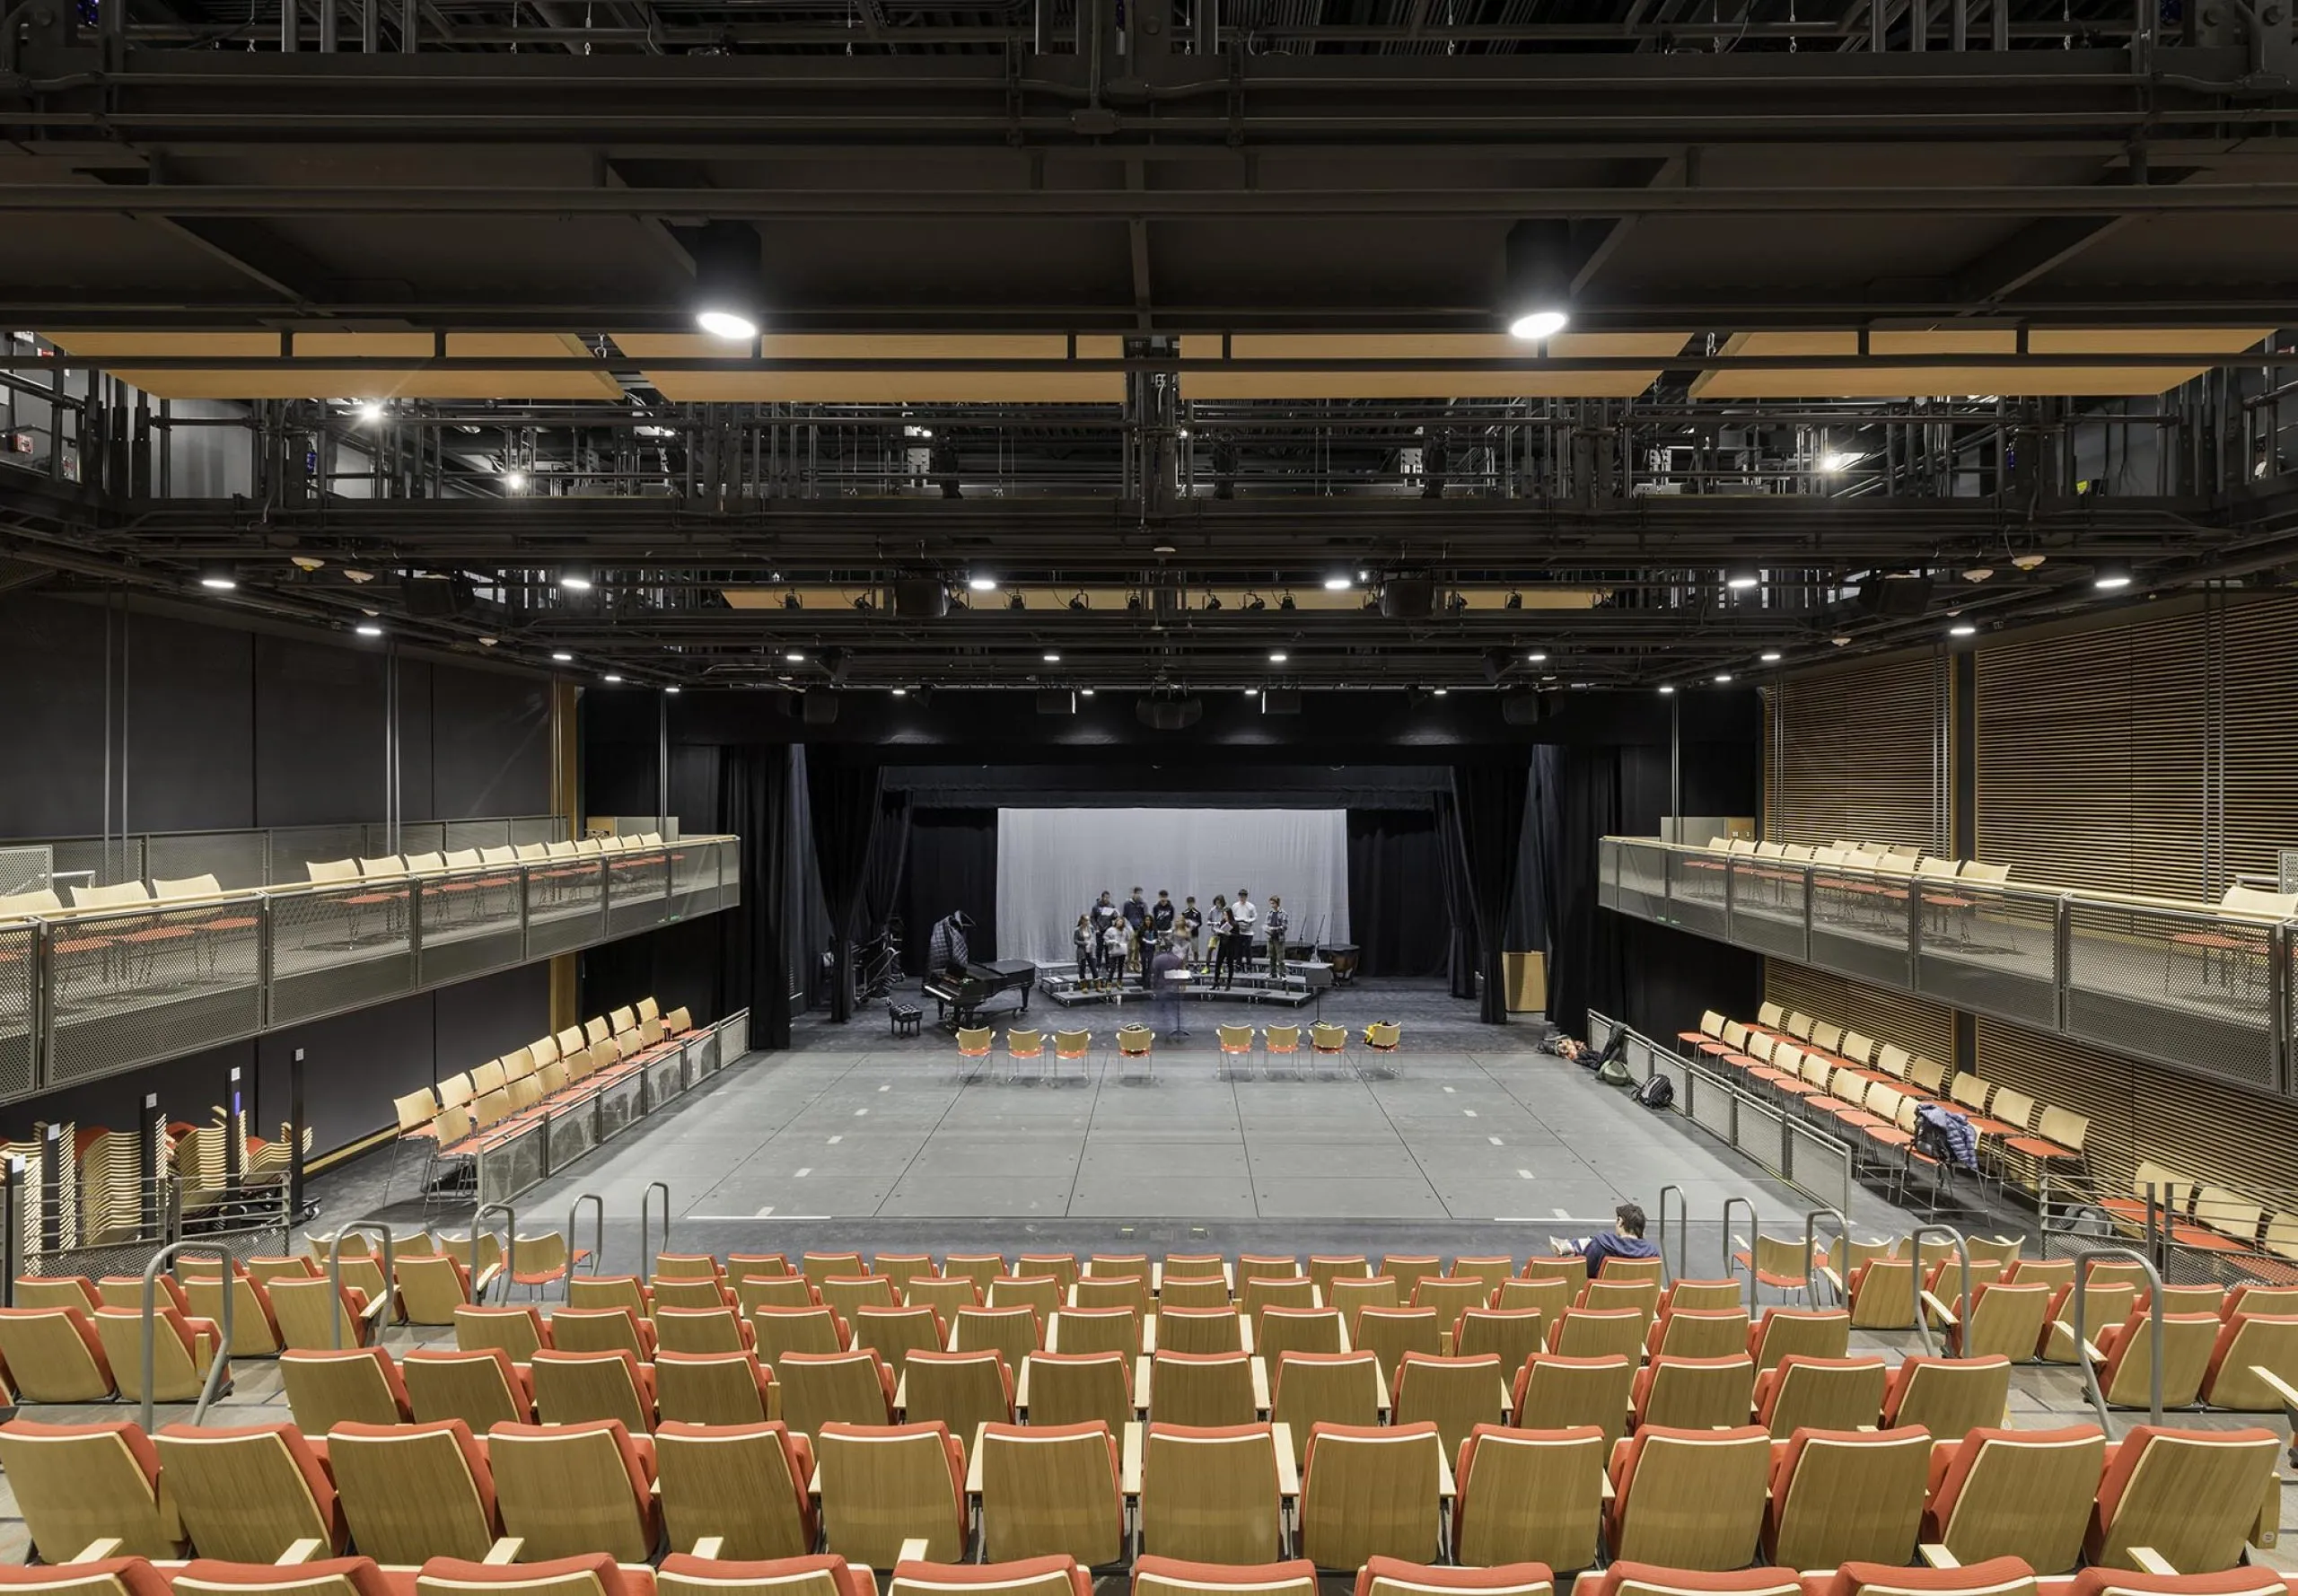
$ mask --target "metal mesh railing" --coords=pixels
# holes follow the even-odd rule
[[[30,1092],[36,1086],[39,1039],[35,1028],[39,1014],[39,934],[30,926],[14,929],[0,928],[0,1095],[13,1096]]]
[[[420,881],[417,895],[417,984],[425,986],[450,983],[521,963],[526,958],[524,877],[515,869],[463,872]]]
[[[2036,1027],[2053,1030],[2058,1024],[2057,896],[1996,886],[1950,881],[1919,882],[1916,987],[1921,993],[1958,1007],[1983,1011]]]
[[[370,881],[274,898],[270,1022],[275,1025],[301,1022],[373,1004],[412,991],[415,986],[412,912],[415,884],[401,880]]]
[[[668,913],[671,869],[667,854],[610,856],[607,873],[609,935],[622,935],[642,931],[662,924]]]
[[[1649,918],[1664,919],[1666,906],[1666,850],[1657,846],[1623,841],[1618,849],[1618,905],[1625,912],[1636,913]]]
[[[1822,870],[1812,875],[1810,889],[1811,916],[1809,936],[1810,962],[1878,984],[1907,987],[1910,973],[1910,883],[1904,880],[1870,878]]]
[[[1667,855],[1665,864],[1671,923],[1705,935],[1720,937],[1728,931],[1729,872],[1724,859],[1679,853]]]
[[[48,887],[53,880],[53,849],[44,844],[0,847],[0,896],[12,896]]]
[[[93,915],[56,924],[48,947],[47,1085],[64,1085],[118,1072],[151,1059],[189,1053],[256,1034],[263,1026],[261,951],[262,905],[250,899]]]
[[[531,958],[570,951],[605,938],[605,871],[601,860],[569,859],[545,863],[529,870],[527,950]]]
[[[2279,1090],[2274,995],[2273,925],[2201,912],[2076,901],[2066,909],[2065,1027],[2069,1035],[2262,1090]]]

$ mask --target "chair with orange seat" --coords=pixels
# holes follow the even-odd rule
[[[972,1464],[979,1481],[982,1554],[991,1561],[1065,1555],[1089,1567],[1114,1563],[1122,1557],[1126,1540],[1117,1439],[1102,1423],[1050,1425],[986,1425]]]
[[[1631,1388],[1631,1426],[1639,1429],[1647,1425],[1680,1429],[1731,1428],[1744,1424],[1750,1415],[1755,1373],[1753,1362],[1743,1354],[1706,1359],[1658,1355],[1637,1372]]]
[[[1092,1579],[1073,1557],[1057,1555],[979,1565],[952,1565],[905,1560],[895,1565],[885,1596],[1093,1596]]]
[[[1770,1437],[1759,1427],[1688,1431],[1650,1426],[1631,1436],[1615,1453],[1609,1465],[1614,1494],[1608,1511],[1608,1545],[1619,1558],[1686,1569],[1733,1569],[1749,1564],[1763,1526],[1771,1456]]]
[[[1031,1423],[1066,1426],[1089,1422],[1103,1423],[1115,1436],[1134,1414],[1134,1361],[1119,1351],[1086,1354],[1033,1353],[1025,1359],[1017,1387],[1016,1401]]]
[[[978,1079],[990,1057],[996,1035],[995,1027],[960,1027],[956,1033],[955,1067],[959,1082],[965,1083]]]
[[[1301,1554],[1321,1568],[1355,1568],[1375,1557],[1395,1557],[1419,1563],[1434,1562],[1442,1541],[1441,1499],[1450,1471],[1434,1424],[1369,1427],[1316,1424],[1309,1435],[1298,1519]]]
[[[1598,1277],[1583,1287],[1574,1307],[1584,1312],[1609,1312],[1629,1308],[1639,1314],[1641,1321],[1640,1330],[1647,1330],[1657,1315],[1661,1287],[1659,1280],[1640,1278],[1611,1279]]]
[[[714,1425],[751,1425],[780,1417],[779,1392],[772,1373],[751,1351],[739,1350],[707,1354],[659,1352],[653,1364],[656,1405],[661,1420]]]
[[[1698,1358],[1745,1355],[1750,1336],[1750,1320],[1743,1309],[1697,1310],[1671,1310],[1663,1305],[1646,1336],[1646,1351],[1650,1354]]]
[[[1195,1426],[1152,1420],[1143,1445],[1139,1516],[1141,1550],[1147,1554],[1214,1565],[1253,1565],[1269,1562],[1283,1552],[1285,1483],[1292,1472],[1290,1456],[1282,1456],[1271,1426],[1255,1422],[1232,1426]]]
[[[895,1308],[899,1306],[899,1293],[890,1278],[879,1276],[853,1275],[827,1278],[819,1284],[822,1302],[850,1325],[862,1307]]]
[[[2206,1406],[2217,1410],[2243,1413],[2298,1412],[2298,1314],[2259,1313],[2232,1314],[2223,1322],[2197,1398]]]
[[[65,1306],[0,1309],[0,1367],[4,1367],[19,1400],[32,1403],[85,1403],[110,1400],[118,1394],[107,1350],[96,1328],[93,1310]]]
[[[1851,1320],[1848,1311],[1774,1308],[1766,1311],[1751,1326],[1747,1347],[1761,1370],[1776,1367],[1785,1357],[1838,1358],[1847,1356]]]
[[[734,1308],[720,1305],[692,1308],[659,1306],[653,1319],[657,1354],[667,1352],[699,1354],[748,1351],[755,1348],[755,1328],[737,1316]]]
[[[1790,1355],[1776,1367],[1759,1371],[1754,1390],[1756,1422],[1766,1426],[1775,1440],[1788,1440],[1798,1429],[1855,1430],[1877,1424],[1888,1384],[1889,1366],[1881,1357],[1818,1358]]]
[[[971,1537],[963,1444],[939,1422],[859,1426],[830,1421],[813,1437],[827,1548],[865,1566],[892,1566],[908,1539],[922,1536],[927,1557],[940,1562],[962,1559]]]
[[[1134,1562],[1131,1596],[1320,1596],[1315,1565],[1305,1561],[1232,1565],[1144,1554]]]
[[[2155,1333],[2153,1314],[2145,1308],[2135,1305],[2121,1326],[2109,1325],[2092,1331],[2099,1387],[2109,1407],[2132,1408],[2151,1407]],[[2222,1324],[2215,1312],[2165,1312],[2161,1323],[2161,1397],[2164,1407],[2187,1407],[2197,1401]]]
[[[877,1596],[876,1585],[869,1569],[853,1567],[835,1554],[747,1561],[678,1553],[666,1557],[655,1574],[655,1587],[662,1596]]]
[[[1242,1352],[1246,1345],[1243,1316],[1232,1307],[1187,1309],[1168,1306],[1162,1307],[1157,1314],[1158,1350],[1204,1355]],[[1169,1285],[1166,1295],[1171,1296],[1173,1287]]]
[[[469,1352],[500,1347],[516,1363],[527,1362],[536,1350],[555,1345],[548,1326],[539,1311],[531,1305],[475,1306],[455,1309],[453,1316],[457,1348]]]
[[[1498,1357],[1503,1370],[1513,1379],[1513,1372],[1541,1348],[1543,1324],[1539,1310],[1487,1308],[1465,1310],[1452,1328],[1452,1346],[1454,1356],[1473,1356],[1490,1354]]]
[[[276,1357],[286,1346],[268,1287],[233,1259],[230,1270],[233,1323],[232,1354],[233,1357]],[[211,1272],[183,1278],[182,1290],[190,1315],[220,1323],[224,1316],[224,1280]],[[24,1296],[20,1287],[17,1299],[22,1305]],[[213,1258],[199,1260],[212,1266]],[[443,1320],[425,1322],[450,1322]]]
[[[1551,1430],[1592,1425],[1603,1431],[1608,1448],[1616,1445],[1624,1431],[1637,1364],[1632,1358],[1618,1354],[1595,1357],[1572,1357],[1545,1352],[1530,1357],[1516,1374],[1512,1390],[1516,1425],[1525,1429]]]
[[[1496,1287],[1487,1285],[1480,1277],[1420,1277],[1411,1291],[1410,1306],[1434,1309],[1443,1330],[1448,1336],[1462,1313],[1469,1310],[1488,1308]]]
[[[473,1305],[493,1278],[492,1274],[474,1284],[470,1270],[460,1258],[443,1253],[394,1258],[394,1276],[405,1316],[409,1323],[420,1325],[452,1325],[458,1309]],[[239,1304],[242,1318],[247,1304]]]
[[[940,1421],[962,1443],[969,1442],[980,1424],[990,1422],[1013,1423],[1014,1375],[1012,1367],[994,1348],[969,1352],[915,1352],[910,1355],[900,1383],[906,1415],[911,1422]]]
[[[201,1398],[221,1344],[219,1329],[211,1321],[188,1317],[170,1305],[159,1308],[153,1321],[153,1400],[162,1402],[190,1402]],[[144,1320],[138,1311],[108,1306],[98,1310],[92,1322],[121,1399],[132,1401],[143,1399]],[[232,1390],[228,1363],[219,1394]]]
[[[1241,1281],[1256,1277],[1290,1279],[1304,1276],[1313,1284],[1321,1301],[1330,1303],[1332,1282],[1340,1278],[1366,1279],[1376,1274],[1367,1255],[1311,1255],[1308,1259],[1305,1271],[1290,1258],[1267,1260],[1255,1267],[1255,1255],[1241,1255],[1237,1276]]]
[[[949,1350],[959,1352],[991,1350],[998,1353],[1011,1370],[1018,1371],[1029,1355],[1043,1346],[1043,1318],[1032,1308],[1022,1305],[1002,1308],[960,1309],[952,1320]]]
[[[1535,1255],[1528,1258],[1517,1278],[1526,1281],[1563,1280],[1569,1284],[1572,1300],[1575,1300],[1589,1280],[1589,1271],[1586,1258],[1578,1252],[1552,1255]]]
[[[1945,1327],[1945,1347],[1952,1355],[2002,1355],[2018,1362],[2031,1361],[2048,1329],[2053,1291],[2046,1284],[2011,1285],[1993,1282],[1975,1284],[1968,1304],[1960,1298],[1951,1306],[1931,1292],[1923,1293],[1925,1305]]]
[[[946,1344],[946,1329],[940,1313],[925,1307],[864,1307],[857,1310],[852,1320],[855,1348],[877,1350],[899,1380],[910,1355],[919,1351],[937,1352]]]
[[[2172,1567],[2202,1574],[2235,1567],[2243,1558],[2243,1547],[2269,1509],[2279,1517],[2280,1492],[2275,1484],[2276,1461],[2283,1443],[2274,1431],[2259,1428],[2210,1432],[2166,1429],[2140,1425],[2109,1449],[2083,1550],[2087,1562],[2114,1568],[2138,1567],[2135,1549],[2149,1547]]]
[[[13,1283],[12,1307],[18,1311],[65,1308],[73,1308],[89,1315],[104,1304],[104,1299],[91,1276],[78,1275],[48,1276],[21,1276]]]
[[[1353,1346],[1363,1346],[1359,1332],[1359,1317],[1368,1307],[1391,1311],[1404,1305],[1400,1285],[1394,1276],[1376,1275],[1362,1277],[1339,1276],[1320,1293],[1323,1303],[1339,1311]],[[1249,1301],[1261,1296],[1252,1289],[1261,1282],[1248,1282]],[[1287,1305],[1300,1305],[1302,1299],[1296,1296],[1286,1298]],[[1248,1311],[1257,1311],[1257,1306],[1249,1306]]]
[[[1360,1350],[1371,1351],[1378,1356],[1393,1391],[1398,1382],[1403,1358],[1413,1353],[1440,1358],[1443,1352],[1443,1332],[1451,1321],[1441,1320],[1435,1310],[1365,1306],[1357,1313],[1351,1334],[1352,1346]]]
[[[1296,1466],[1305,1460],[1309,1434],[1320,1424],[1359,1428],[1377,1426],[1388,1404],[1388,1391],[1377,1356],[1370,1352],[1339,1353],[1288,1352],[1272,1363],[1272,1419],[1287,1426],[1292,1439]]]
[[[398,1366],[385,1348],[371,1347],[331,1352],[291,1350],[280,1356],[280,1375],[295,1423],[307,1435],[324,1436],[341,1422],[379,1425],[409,1422],[413,1410]]]
[[[161,1459],[140,1426],[121,1421],[85,1425],[51,1425],[18,1418],[0,1425],[0,1470],[4,1470],[34,1551],[46,1562],[62,1563],[98,1539],[117,1539],[127,1555],[169,1559],[181,1555],[185,1536],[176,1508],[160,1491]]]
[[[1912,1427],[1875,1433],[1799,1431],[1773,1460],[1760,1557],[1768,1565],[1818,1568],[1854,1560],[1900,1564],[1913,1561],[1925,1505],[1932,1443],[1930,1433]]]
[[[1510,1381],[1498,1357],[1491,1354],[1459,1358],[1409,1351],[1402,1357],[1392,1395],[1395,1424],[1404,1425],[1424,1420],[1436,1424],[1447,1457],[1457,1455],[1461,1445],[1478,1427],[1503,1425],[1510,1396]]]
[[[338,1489],[351,1535],[363,1553],[393,1565],[417,1565],[433,1557],[483,1559],[502,1532],[493,1478],[484,1447],[460,1420],[426,1424],[389,1425],[345,1424],[328,1436],[327,1466]]]
[[[1838,1289],[1846,1293],[1851,1327],[1864,1329],[1901,1329],[1914,1327],[1916,1304],[1916,1279],[1915,1260],[1901,1258],[1876,1258],[1854,1267],[1846,1282],[1838,1281]]]
[[[1259,1418],[1261,1401],[1257,1396],[1252,1359],[1241,1351],[1200,1355],[1170,1352],[1162,1347],[1150,1361],[1149,1410],[1153,1421],[1193,1428],[1222,1428],[1254,1424]]]
[[[168,1493],[198,1555],[241,1562],[271,1562],[301,1539],[312,1539],[338,1555],[346,1544],[346,1527],[337,1492],[324,1464],[299,1431],[285,1423],[234,1428],[206,1428],[182,1425],[164,1426],[153,1438]]]
[[[1077,1309],[1126,1308],[1145,1315],[1154,1311],[1158,1305],[1152,1296],[1149,1285],[1149,1265],[1143,1259],[1135,1273],[1095,1273],[1091,1267],[1070,1290],[1067,1306]]]
[[[644,1320],[653,1310],[653,1290],[634,1275],[591,1275],[568,1277],[564,1310],[593,1311],[621,1309]],[[553,1314],[554,1324],[559,1315]]]
[[[1887,1387],[1880,1424],[1885,1428],[1918,1425],[1943,1440],[1961,1436],[1974,1429],[2001,1425],[2006,1407],[2011,1373],[2009,1361],[2000,1356],[1956,1359],[1909,1355],[1892,1374]]]
[[[2078,1564],[2104,1468],[2106,1439],[2097,1427],[2085,1425],[2050,1430],[1978,1429],[1935,1450],[1921,1538],[1969,1564],[2013,1555],[2043,1574],[2066,1574]]]
[[[1130,1359],[1141,1356],[1144,1350],[1144,1315],[1128,1308],[1092,1309],[1061,1308],[1052,1313],[1047,1326],[1047,1350],[1069,1355],[1118,1352]]]
[[[523,1539],[522,1554],[533,1561],[602,1552],[619,1563],[645,1563],[660,1541],[661,1513],[653,1491],[656,1454],[652,1438],[632,1436],[618,1420],[607,1419],[561,1425],[501,1425],[488,1437],[487,1451],[505,1534]]]
[[[2038,1596],[2039,1588],[2033,1571],[2018,1558],[2004,1557],[1969,1565],[1909,1568],[1876,1563],[1846,1563],[1831,1573],[1814,1575],[1804,1583],[1805,1596]]]
[[[2104,1329],[2123,1324],[2139,1301],[2140,1285],[2129,1280],[2100,1280],[2104,1269],[2092,1269],[2092,1277],[2082,1288],[2082,1309],[2086,1332],[2094,1337]],[[2076,1286],[2070,1283],[2055,1290],[2047,1322],[2038,1346],[2037,1357],[2041,1362],[2077,1365],[2082,1355],[2074,1337]]]
[[[1065,1305],[1068,1285],[1057,1276],[1048,1271],[1034,1274],[1002,1276],[991,1282],[986,1294],[986,1305],[991,1309],[1025,1307],[1036,1313],[1041,1327],[1048,1326],[1052,1315]]]
[[[1634,1360],[1641,1357],[1649,1320],[1636,1307],[1602,1310],[1574,1306],[1567,1309],[1548,1327],[1548,1350],[1567,1357],[1595,1357],[1618,1355]]]
[[[1586,1568],[1595,1561],[1601,1532],[1607,1452],[1603,1431],[1593,1425],[1536,1431],[1478,1425],[1460,1450],[1451,1551],[1459,1563],[1478,1566],[1531,1562],[1568,1572]]]
[[[643,1363],[626,1349],[581,1353],[548,1349],[538,1352],[528,1366],[537,1412],[542,1425],[565,1425],[607,1419],[618,1420],[632,1435],[645,1435],[655,1427],[658,1413],[653,1363]]]
[[[1358,1570],[1352,1596],[1554,1596],[1554,1573],[1544,1564],[1520,1563],[1482,1567],[1463,1567],[1410,1563],[1395,1557],[1374,1557]]]
[[[659,1473],[662,1517],[671,1544],[691,1547],[705,1537],[719,1539],[722,1557],[741,1560],[803,1556],[817,1543],[818,1521],[810,1490],[816,1463],[811,1442],[776,1420],[752,1425],[729,1426],[665,1423],[653,1439],[653,1461]]]
[[[1495,1297],[1496,1311],[1533,1311],[1541,1313],[1544,1324],[1552,1324],[1575,1299],[1581,1287],[1564,1278],[1536,1280],[1513,1278],[1499,1285]]]
[[[658,1344],[654,1320],[626,1306],[591,1308],[561,1308],[550,1317],[551,1347],[561,1352],[626,1352],[643,1361],[653,1357]]]
[[[828,1307],[779,1308],[761,1306],[752,1310],[750,1320],[755,1335],[755,1349],[762,1361],[779,1373],[780,1361],[792,1354],[825,1355],[847,1350],[850,1336],[846,1321]]]
[[[467,1351],[442,1348],[410,1349],[399,1369],[415,1421],[422,1423],[459,1417],[478,1435],[484,1435],[497,1423],[532,1423],[534,1412],[531,1376],[500,1346]]]
[[[706,1276],[656,1276],[649,1284],[653,1318],[658,1324],[663,1313],[671,1311],[735,1310],[740,1299],[736,1293],[715,1279]]]

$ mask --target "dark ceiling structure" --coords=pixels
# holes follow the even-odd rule
[[[0,348],[0,583],[130,590],[636,684],[685,688],[1684,688],[2211,583],[2278,583],[2298,550],[2283,392],[2298,361],[2298,32],[2281,9],[2054,0],[1049,0],[967,5],[885,0],[30,0],[0,13],[0,310],[14,333]],[[728,340],[696,330],[731,250],[759,331]],[[1507,336],[1533,278],[1552,285],[1565,329],[1529,342]]]

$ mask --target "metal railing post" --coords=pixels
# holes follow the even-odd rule
[[[642,1194],[640,1255],[644,1268],[640,1277],[643,1282],[652,1280],[655,1253],[651,1248],[651,1211],[653,1193],[658,1190],[662,1194],[662,1246],[667,1248],[671,1241],[671,1196],[667,1182],[659,1180],[650,1183]]]
[[[1952,1241],[1960,1256],[1961,1269],[1961,1291],[1958,1307],[1959,1323],[1969,1315],[1970,1305],[1969,1257],[1967,1241],[1960,1232],[1944,1224],[1928,1223],[1916,1227],[1909,1238],[1915,1276],[1915,1307],[1916,1328],[1927,1357],[1939,1355],[1930,1331],[1924,1297],[1922,1242],[1926,1236],[1940,1235]],[[1958,1355],[1970,1357],[1969,1335],[1958,1337],[1962,1350]]]
[[[1751,1315],[1756,1310],[1758,1285],[1755,1261],[1756,1236],[1760,1232],[1760,1220],[1752,1200],[1745,1196],[1726,1197],[1723,1206],[1720,1241],[1722,1271],[1719,1278],[1731,1278],[1735,1268],[1729,1217],[1736,1207],[1744,1207],[1748,1213],[1750,1240],[1747,1252],[1749,1276],[1749,1306]]]
[[[25,1162],[21,1156],[10,1156],[0,1166],[0,1306],[13,1307],[14,1284],[22,1267],[20,1209],[21,1195],[25,1175]]]
[[[345,1238],[352,1233],[380,1234],[382,1244],[382,1266],[385,1312],[388,1316],[396,1293],[394,1238],[389,1225],[376,1221],[354,1221],[340,1226],[330,1242],[329,1269],[332,1293],[332,1346],[341,1350],[344,1324],[342,1271],[342,1249]]]
[[[140,1308],[142,1344],[141,1425],[147,1434],[153,1431],[154,1416],[156,1280],[163,1266],[187,1252],[212,1252],[218,1260],[222,1302],[217,1346],[191,1420],[195,1426],[202,1423],[227,1373],[233,1338],[234,1281],[232,1274],[233,1261],[227,1249],[218,1242],[191,1241],[172,1242],[156,1250],[143,1272]]]
[[[1678,1280],[1684,1278],[1688,1236],[1688,1206],[1687,1195],[1680,1185],[1669,1184],[1661,1188],[1657,1198],[1658,1227],[1657,1244],[1664,1273],[1667,1268],[1667,1244],[1669,1233],[1669,1196],[1674,1193],[1682,1223],[1678,1233],[1677,1262],[1671,1277]]]
[[[567,1265],[569,1280],[575,1269],[575,1240],[579,1217],[585,1204],[592,1205],[593,1212],[593,1245],[590,1251],[590,1273],[596,1275],[601,1269],[604,1246],[604,1207],[602,1196],[594,1192],[583,1192],[577,1195],[570,1209],[566,1233],[569,1250]]]
[[[2110,1247],[2082,1250],[2072,1255],[2075,1266],[2074,1331],[2076,1355],[2084,1371],[2086,1389],[2102,1429],[2111,1434],[2112,1428],[2088,1338],[2086,1308],[2087,1277],[2092,1262],[2107,1258],[2130,1258],[2141,1264],[2150,1282],[2152,1355],[2150,1376],[2150,1423],[2158,1426],[2162,1423],[2163,1286],[2161,1275],[2150,1259],[2129,1249]]]
[[[1807,1297],[1814,1308],[1818,1307],[1817,1277],[1820,1267],[1817,1261],[1817,1239],[1820,1221],[1824,1216],[1831,1216],[1835,1222],[1844,1253],[1847,1255],[1850,1239],[1848,1219],[1840,1209],[1823,1207],[1807,1211],[1804,1243],[1804,1261]],[[1830,1282],[1835,1287],[1838,1302],[1848,1302],[1847,1272],[1838,1269],[1830,1271]],[[1751,1237],[1750,1256],[1752,1260],[1755,1242]],[[1837,1260],[1839,1265],[1847,1260],[1840,1256]]]
[[[502,1276],[502,1303],[509,1305],[511,1286],[516,1276],[515,1258],[517,1238],[515,1211],[508,1202],[496,1202],[481,1205],[474,1210],[471,1224],[472,1267],[475,1273],[478,1266],[478,1241],[485,1217],[490,1213],[500,1212],[505,1217],[504,1260]]]

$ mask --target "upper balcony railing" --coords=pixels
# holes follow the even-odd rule
[[[2266,1093],[2298,1094],[2298,922],[2180,900],[1854,868],[1626,837],[1604,837],[1600,846],[1600,904],[1625,914]]]
[[[648,930],[740,903],[741,842],[732,836],[515,844],[319,864],[309,882],[224,890],[160,879],[149,901],[64,908],[0,900],[0,1102],[70,1085]]]

